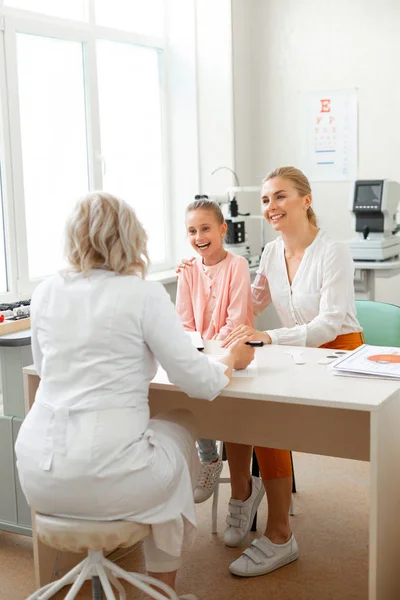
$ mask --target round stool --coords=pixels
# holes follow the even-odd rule
[[[93,590],[94,598],[101,600],[103,590],[107,600],[116,600],[111,583],[118,592],[120,600],[126,600],[126,593],[118,579],[123,579],[146,593],[155,600],[166,600],[166,596],[155,590],[152,586],[164,591],[170,600],[179,600],[175,592],[168,586],[162,582],[142,574],[128,572],[106,558],[102,552],[111,551],[119,547],[129,547],[147,537],[150,533],[151,526],[127,521],[92,521],[80,519],[55,517],[36,513],[36,529],[37,535],[42,542],[60,551],[79,552],[88,551],[88,556],[59,580],[50,583],[33,593],[27,600],[47,600],[51,598],[66,585],[72,585],[64,600],[72,600],[76,598],[85,581],[94,578],[94,582],[100,582],[96,592],[94,585]]]

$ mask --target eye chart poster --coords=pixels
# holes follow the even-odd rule
[[[335,91],[308,92],[305,96],[306,122],[307,133],[306,138],[307,147],[306,166],[306,173],[311,181],[343,181],[357,179],[357,96],[355,90],[339,90]]]

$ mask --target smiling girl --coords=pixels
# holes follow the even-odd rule
[[[198,331],[205,340],[223,340],[239,325],[253,326],[253,316],[249,268],[245,258],[232,254],[224,249],[223,240],[228,228],[218,204],[205,198],[194,200],[186,209],[186,228],[190,243],[199,256],[192,264],[192,268],[180,271],[178,280],[176,308],[186,331]],[[196,503],[206,501],[212,494],[222,469],[222,462],[219,457],[215,440],[197,439],[202,468],[194,493]]]

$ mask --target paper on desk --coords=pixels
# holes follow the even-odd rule
[[[258,368],[256,356],[246,369],[240,370],[234,369],[232,373],[232,377],[236,377],[249,378],[258,376]],[[207,354],[206,356],[211,360],[216,361],[221,358],[222,355],[211,355]]]
[[[366,379],[385,380],[391,380],[391,381],[395,380],[399,381],[397,380],[400,378],[387,375],[384,376],[380,375],[367,374],[363,373],[353,372],[337,371],[333,371],[334,376],[358,378]]]
[[[364,345],[358,348],[343,358],[334,363],[332,368],[334,373],[340,375],[349,375],[359,377],[391,379],[400,380],[400,348],[394,347],[388,347]]]
[[[199,350],[203,350],[204,348],[204,343],[200,333],[196,331],[186,331],[186,332],[190,337],[194,346]]]

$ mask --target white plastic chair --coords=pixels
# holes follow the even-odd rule
[[[213,495],[212,508],[212,521],[211,525],[213,534],[217,533],[218,504],[219,494],[219,485],[223,483],[230,483],[230,477],[220,477],[215,487]],[[296,491],[295,481],[293,475],[293,491],[290,504],[289,515],[294,516],[293,495]],[[224,445],[222,441],[218,442],[219,446],[219,455],[222,461],[224,450]],[[256,513],[252,529],[254,532],[256,529],[256,521],[257,515]]]
[[[122,579],[144,592],[155,600],[179,600],[175,592],[164,583],[145,575],[126,571],[105,557],[103,552],[113,550],[118,547],[130,547],[147,537],[150,533],[150,526],[127,521],[92,521],[86,520],[55,517],[36,513],[36,532],[42,542],[60,551],[79,552],[88,551],[88,556],[59,580],[50,583],[33,593],[27,600],[47,600],[51,598],[66,585],[72,585],[64,600],[72,600],[76,598],[81,588],[86,580],[92,580],[93,590],[93,597],[101,600],[103,596],[102,589],[107,600],[117,600],[111,585],[118,591],[118,600],[126,600],[126,592],[118,579]],[[166,594],[161,593],[150,586],[154,586]]]

